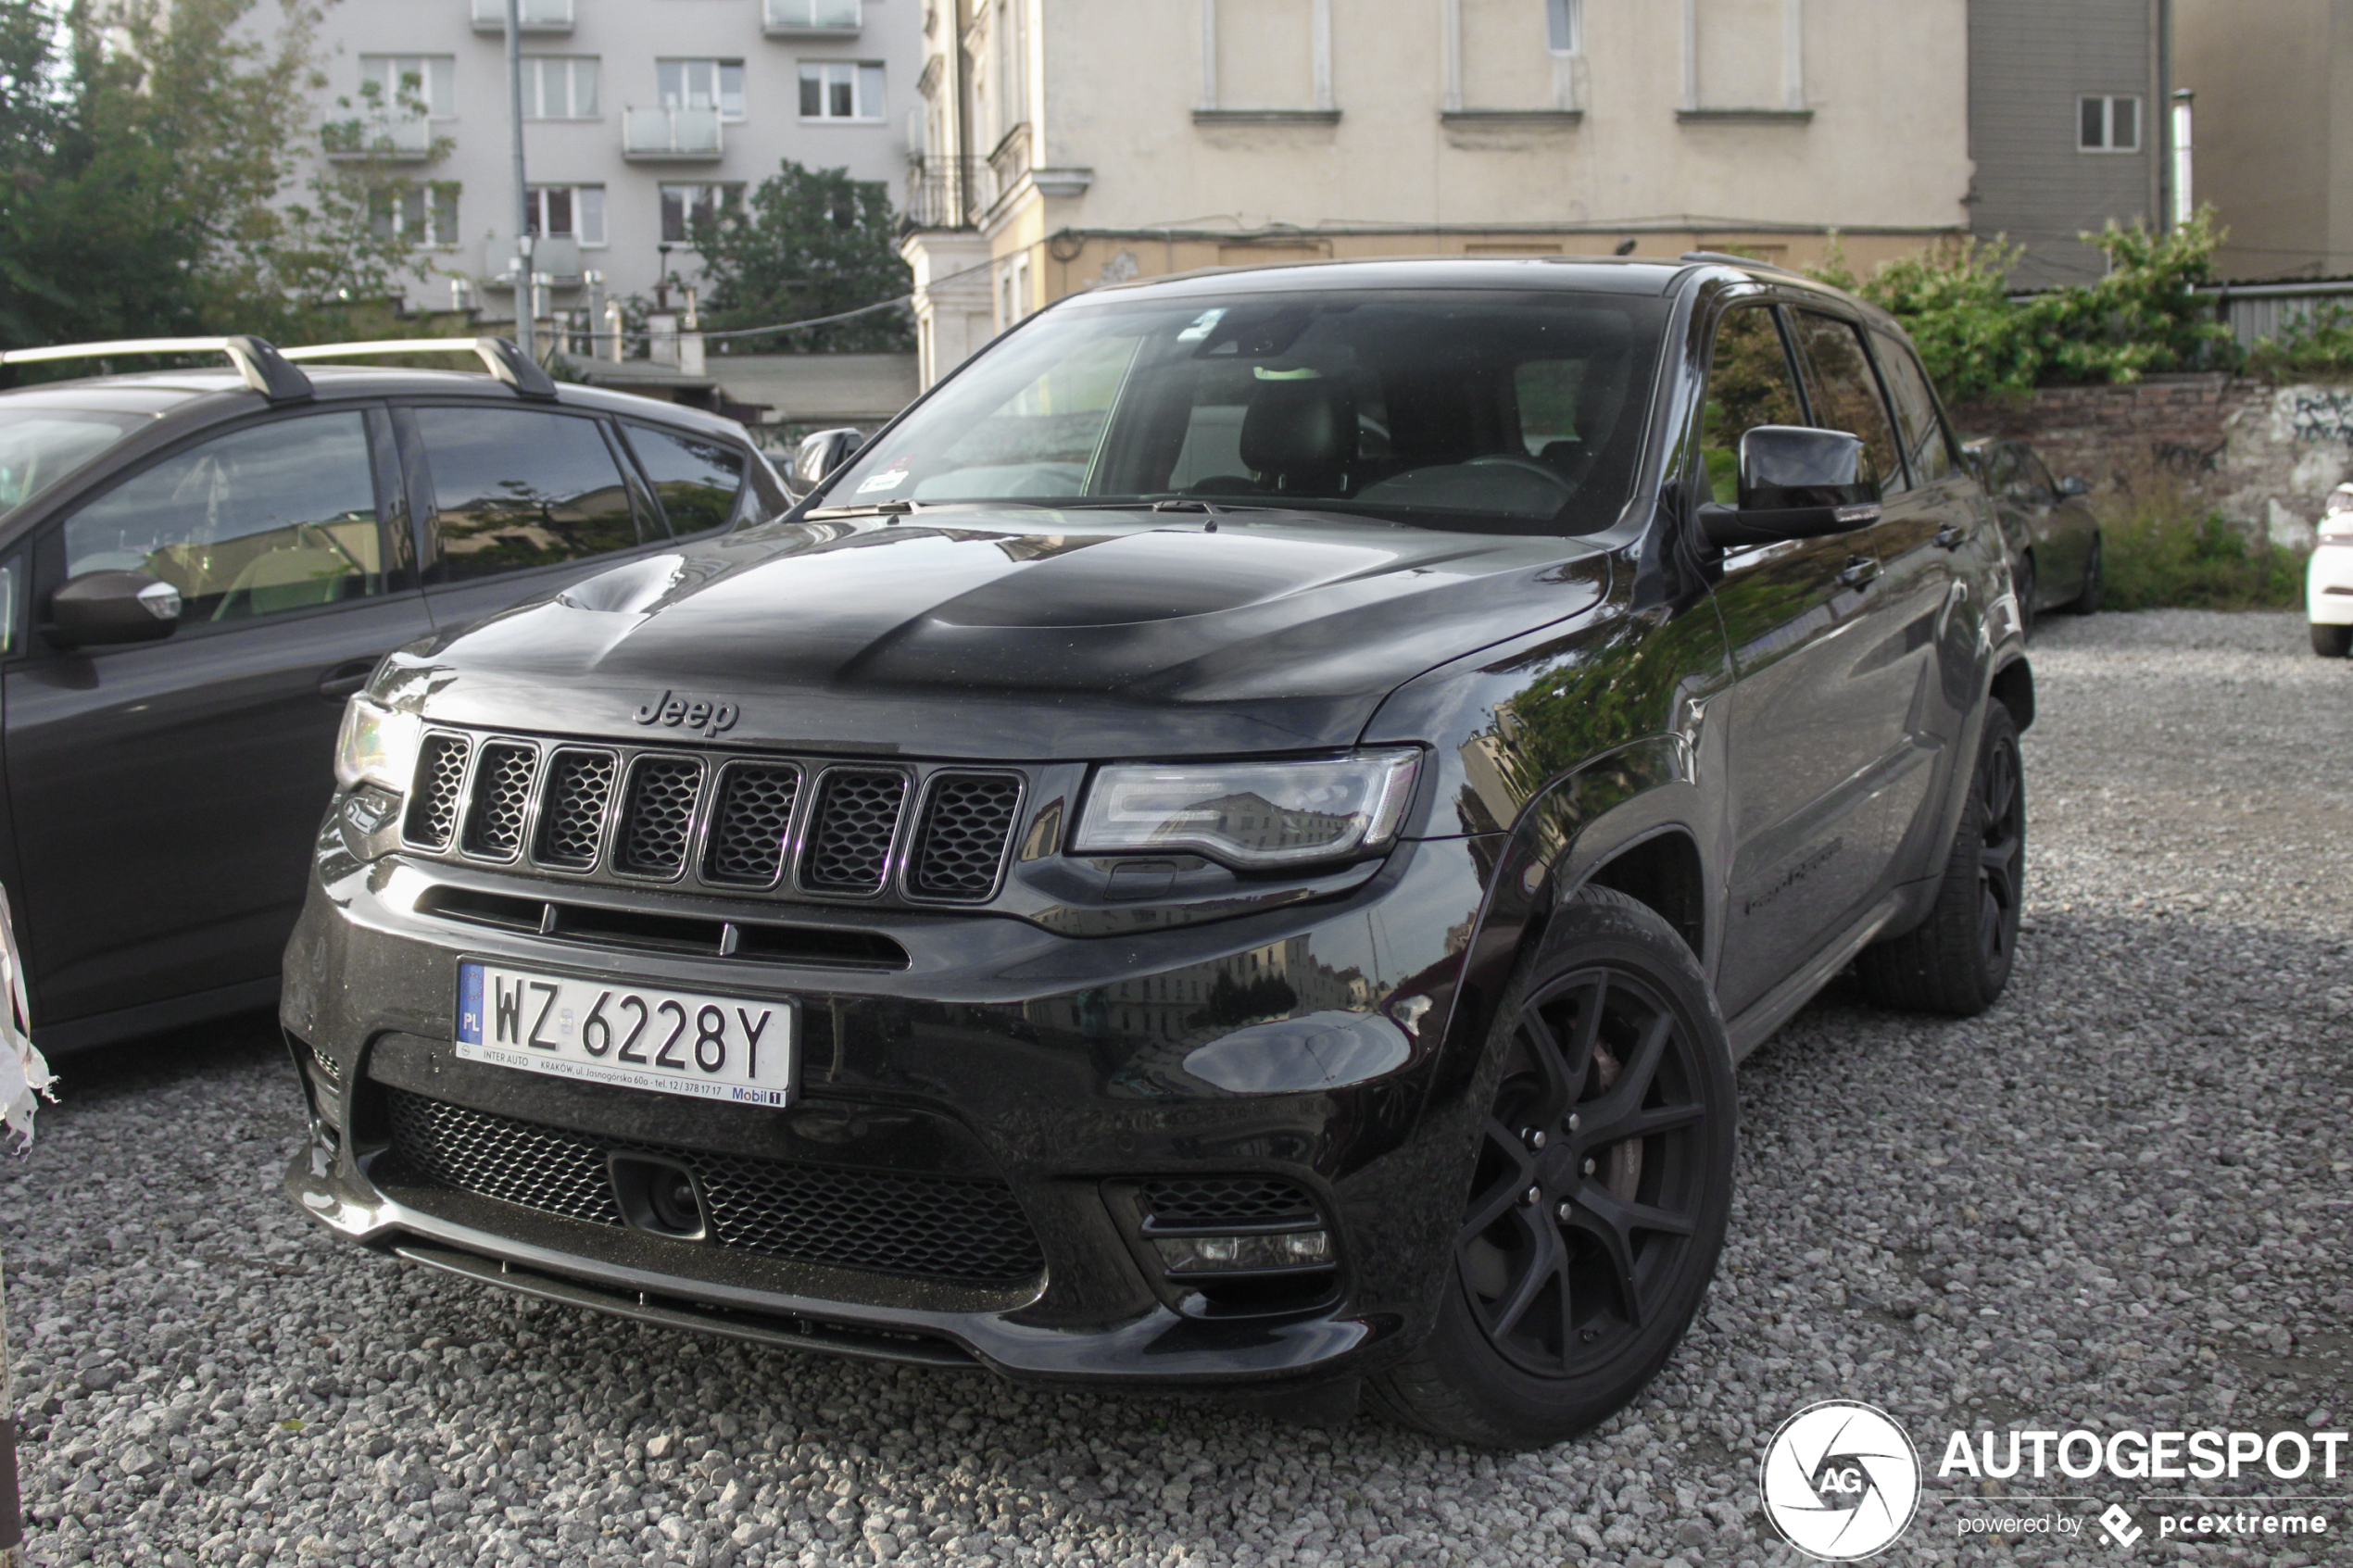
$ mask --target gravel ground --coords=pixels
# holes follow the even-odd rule
[[[278,1046],[249,1023],[108,1060],[72,1061],[31,1160],[1,1185],[32,1561],[55,1563],[678,1563],[1048,1562],[1180,1568],[1228,1563],[1774,1563],[1792,1560],[1755,1511],[1759,1446],[1784,1416],[1820,1397],[1863,1398],[1889,1409],[1930,1452],[1955,1428],[2347,1425],[2353,1286],[2347,1260],[2353,903],[2353,665],[2312,659],[2298,618],[2169,612],[2048,622],[2035,650],[2043,714],[2027,740],[2032,895],[2020,972],[2001,1007],[1964,1024],[1885,1015],[1833,989],[1743,1067],[1742,1192],[1723,1270],[1698,1328],[1646,1398],[1593,1436],[1527,1457],[1474,1454],[1365,1421],[1329,1434],[1208,1405],[1024,1390],[979,1374],[903,1371],[761,1351],[539,1307],[339,1248],[299,1222],[277,1188],[298,1130],[296,1096]],[[2101,1543],[1958,1541],[1954,1522],[1972,1508],[1931,1479],[1919,1521],[1887,1562],[2112,1562],[2122,1556]],[[2165,1551],[2213,1562],[2312,1560],[2212,1544]]]

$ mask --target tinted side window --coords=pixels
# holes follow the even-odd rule
[[[63,535],[68,575],[107,569],[146,572],[180,589],[186,621],[228,621],[358,598],[382,591],[378,510],[364,415],[355,412],[288,419],[240,431],[169,457],[90,503],[65,522]]]
[[[1860,436],[1885,492],[1902,485],[1902,470],[1893,424],[1856,328],[1844,320],[1807,311],[1794,311],[1788,316],[1800,358],[1807,369],[1815,424]]]
[[[1771,312],[1764,307],[1743,307],[1728,313],[1718,326],[1712,348],[1702,422],[1700,454],[1712,499],[1732,505],[1738,501],[1738,453],[1741,435],[1758,425],[1804,425],[1806,421],[1792,369]]]
[[[2055,500],[2057,494],[2057,485],[2042,460],[2031,451],[2022,449],[2020,453],[2020,479],[2032,492],[2031,498],[2038,503]]]
[[[420,408],[415,415],[431,470],[441,558],[434,571],[438,581],[465,581],[631,548],[640,541],[623,472],[596,420],[538,410],[470,408]]]
[[[633,423],[625,426],[629,441],[651,482],[673,535],[696,533],[724,525],[735,515],[745,475],[745,459],[741,451],[720,440]]]
[[[1875,333],[1877,358],[1885,374],[1902,432],[1903,441],[1914,485],[1930,483],[1948,476],[1956,468],[1951,446],[1927,381],[1909,349],[1887,335]]]

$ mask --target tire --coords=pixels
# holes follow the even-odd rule
[[[1692,951],[1655,911],[1616,891],[1587,887],[1561,908],[1504,992],[1487,1042],[1489,1096],[1468,1201],[1448,1252],[1435,1327],[1407,1361],[1366,1380],[1369,1404],[1390,1419],[1452,1440],[1510,1450],[1552,1445],[1588,1429],[1639,1395],[1667,1361],[1703,1300],[1722,1247],[1732,1195],[1736,1101],[1730,1054],[1711,989]]]
[[[2095,614],[2100,606],[2104,579],[2102,543],[2096,533],[2088,555],[2080,589],[2076,596],[2062,607],[2067,613],[2077,615]]]
[[[2038,579],[2033,558],[2029,555],[2022,558],[2014,572],[2014,591],[2018,604],[2021,640],[2030,640],[2035,624]]]
[[[1969,782],[1968,800],[1953,839],[1936,900],[1926,922],[1910,933],[1868,947],[1857,958],[1857,969],[1868,995],[1881,1005],[1965,1017],[1982,1012],[2001,995],[2011,971],[2020,912],[2025,846],[2024,797],[2016,725],[2006,705],[1990,698],[1978,759]]]
[[[2311,647],[2320,657],[2342,659],[2353,653],[2353,625],[2311,623],[2309,629]]]

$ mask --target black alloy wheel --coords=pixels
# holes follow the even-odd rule
[[[1437,1321],[1428,1338],[1403,1366],[1367,1380],[1372,1404],[1395,1419],[1453,1439],[1508,1449],[1550,1445],[1589,1428],[1638,1395],[1673,1351],[1704,1297],[1722,1245],[1732,1189],[1735,1097],[1722,1024],[1696,958],[1656,912],[1618,892],[1587,887],[1563,905],[1503,998],[1488,1041],[1494,1088],[1483,1097],[1466,1204],[1445,1261]]]
[[[1989,697],[1977,759],[1934,902],[1921,925],[1865,948],[1856,962],[1867,993],[1882,1005],[1965,1016],[1980,1013],[2002,994],[2012,968],[2022,907],[2026,825],[2022,772],[2016,723],[2005,704]]]
[[[1531,1374],[1561,1378],[1607,1364],[1643,1325],[1698,1230],[1705,1166],[1697,1148],[1706,1113],[1692,1034],[1639,974],[1598,965],[1553,979],[1520,1007],[1504,1078],[1485,1123],[1471,1205],[1454,1245],[1457,1277],[1480,1327],[1499,1353]]]
[[[2104,584],[2102,541],[2095,535],[2089,550],[2079,592],[2064,608],[2070,614],[2090,615],[2098,611]]]

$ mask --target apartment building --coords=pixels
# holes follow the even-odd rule
[[[2353,278],[2353,0],[2174,0],[2175,83],[2195,93],[2193,195],[2215,206],[2229,237],[2216,258],[2221,275],[2239,281]]]
[[[688,238],[694,214],[739,197],[787,160],[897,184],[905,167],[907,111],[918,104],[922,0],[521,0],[526,174],[535,270],[553,278],[555,309],[582,305],[585,273],[600,273],[608,295],[653,295],[665,276],[694,282],[699,269]],[[516,236],[504,0],[345,0],[323,10],[327,83],[321,106],[323,156],[348,157],[355,145],[414,169],[389,219],[432,259],[435,276],[410,288],[413,304],[447,306],[457,279],[493,317],[510,309]],[[373,84],[379,111],[355,128],[347,123],[371,102],[362,84]],[[422,113],[400,113],[404,98]]]
[[[925,383],[1011,321],[1057,297],[1106,282],[1226,263],[1402,254],[1676,254],[1691,248],[1734,248],[1793,265],[1821,257],[1835,231],[1851,262],[1867,266],[1969,228],[1969,0],[1693,0],[1637,6],[1563,0],[1185,0],[1145,6],[1013,0],[925,0],[922,116],[906,201]]]

